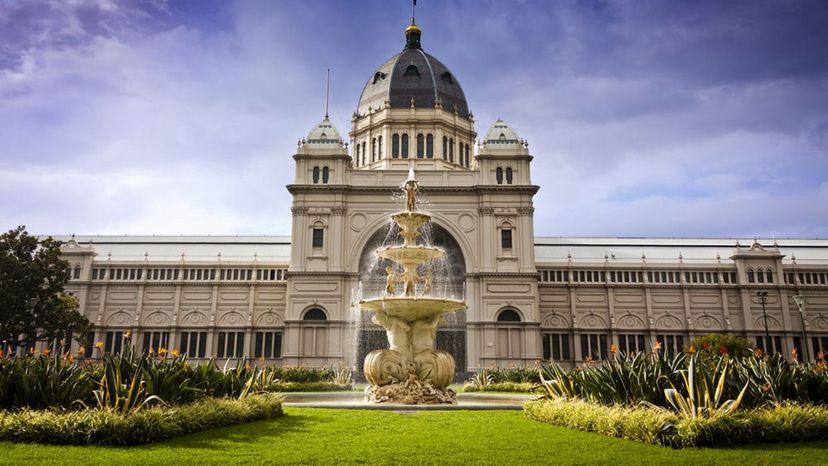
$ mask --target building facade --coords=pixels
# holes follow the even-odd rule
[[[94,341],[102,341],[106,351],[120,351],[128,337],[140,349],[172,348],[193,358],[233,359],[247,357],[268,363],[311,366],[360,365],[364,353],[384,344],[384,333],[352,309],[351,303],[378,290],[376,248],[390,237],[389,214],[403,208],[395,193],[413,167],[423,192],[423,209],[434,215],[429,241],[446,249],[448,259],[440,266],[443,294],[466,298],[469,310],[447,319],[437,336],[438,346],[453,352],[462,371],[491,366],[531,365],[541,359],[554,359],[566,365],[605,358],[613,343],[623,351],[648,351],[657,341],[668,354],[681,350],[693,336],[714,332],[742,335],[770,350],[812,356],[828,346],[828,240],[777,240],[550,238],[536,236],[533,228],[534,202],[544,202],[531,178],[532,157],[527,143],[506,123],[498,119],[478,141],[474,119],[456,76],[421,46],[421,31],[414,23],[405,30],[405,48],[372,72],[361,94],[346,143],[327,116],[296,146],[294,182],[286,188],[293,198],[291,237],[65,237],[64,255],[73,270],[69,288],[80,300],[80,310],[96,327]]]

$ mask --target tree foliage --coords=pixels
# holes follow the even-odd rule
[[[13,346],[17,346],[24,342],[33,340],[48,341],[65,338],[70,334],[79,339],[91,330],[91,323],[77,311],[79,303],[74,296],[65,292],[64,288],[70,278],[69,263],[59,257],[61,242],[50,238],[42,239],[28,234],[25,227],[21,226],[0,236],[0,341],[5,341]]]

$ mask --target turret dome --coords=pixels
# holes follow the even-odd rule
[[[340,134],[336,128],[329,119],[327,115],[323,120],[312,128],[305,141],[307,144],[320,145],[334,145],[339,146],[343,144]]]
[[[524,142],[513,128],[501,119],[498,119],[489,129],[486,133],[483,143],[486,146],[493,148],[523,148]]]

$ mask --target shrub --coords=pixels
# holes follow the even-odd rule
[[[605,406],[580,400],[555,399],[530,401],[524,404],[525,415],[530,419],[555,425],[666,446],[681,447],[720,447],[755,442],[773,442],[819,440],[828,437],[828,409],[811,405],[784,404],[739,411],[731,415],[720,414],[709,417],[693,417],[681,418],[665,410],[645,407]]]
[[[687,349],[694,348],[691,350],[697,352],[700,357],[717,357],[724,352],[734,357],[746,357],[751,355],[753,348],[750,342],[746,339],[740,336],[734,335],[710,333],[704,336],[697,336],[689,344]]]
[[[463,392],[504,392],[527,393],[534,392],[538,385],[534,383],[499,382],[495,382],[484,385],[477,385],[471,382],[467,382],[463,387]]]
[[[271,384],[266,387],[266,391],[271,392],[316,392],[339,391],[349,391],[353,389],[353,384],[338,384],[330,381],[316,382],[283,382],[279,381]]]
[[[22,408],[41,409],[52,408],[69,409],[76,400],[91,401],[91,393],[95,386],[94,380],[90,373],[77,365],[56,354],[51,357],[43,356],[12,358],[0,358],[0,409],[9,409]]]
[[[270,394],[248,396],[242,400],[218,399],[203,399],[190,404],[173,407],[159,406],[145,409],[126,415],[108,409],[65,412],[25,410],[14,412],[0,412],[0,441],[58,444],[93,445],[131,445],[144,444],[186,434],[223,426],[274,418],[282,414],[281,397]]]

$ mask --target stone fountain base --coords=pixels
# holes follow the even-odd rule
[[[395,383],[381,386],[371,385],[366,389],[366,397],[368,402],[383,403],[396,403],[409,405],[418,404],[457,404],[456,394],[452,389],[438,387],[434,385],[429,381],[422,381],[412,373],[408,380],[400,383]]]

